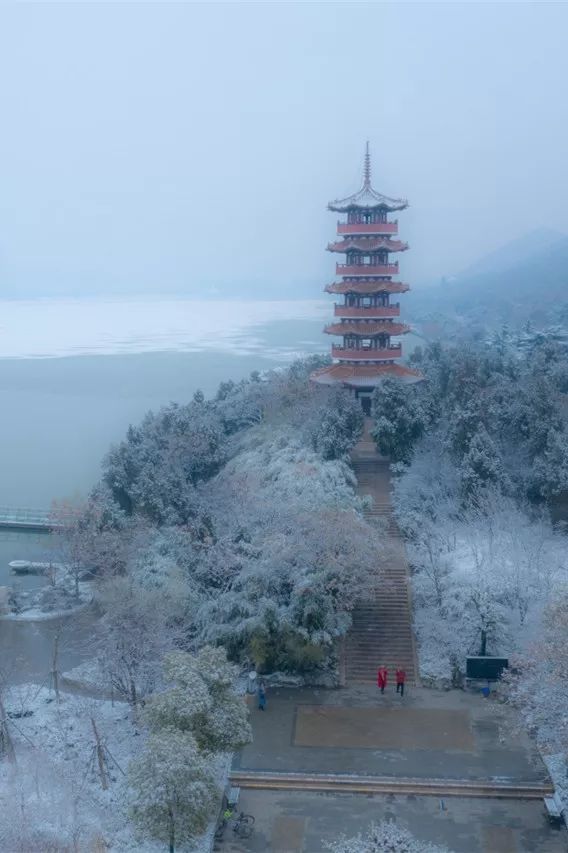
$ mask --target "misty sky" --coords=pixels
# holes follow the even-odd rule
[[[387,194],[408,196],[412,207],[400,215],[401,233],[413,250],[402,258],[402,279],[414,283],[453,273],[500,244],[542,225],[568,232],[567,174],[568,142],[568,6],[564,3],[265,3],[194,4],[82,3],[54,4],[0,3],[0,296],[148,292],[195,292],[221,285],[264,282],[268,299],[304,282],[308,297],[333,278],[333,257],[323,249],[334,234],[336,215],[325,210],[328,200],[356,191],[361,182],[364,140],[372,142],[374,186]]]

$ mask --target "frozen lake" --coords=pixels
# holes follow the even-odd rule
[[[72,497],[86,493],[98,475],[100,460],[112,442],[120,440],[130,423],[137,422],[147,410],[172,401],[187,401],[199,387],[209,396],[223,379],[240,379],[256,369],[261,370],[288,363],[299,355],[328,349],[321,330],[331,314],[331,300],[248,302],[133,299],[0,301],[0,505],[48,507],[54,498]]]

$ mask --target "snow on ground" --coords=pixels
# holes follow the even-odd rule
[[[53,583],[46,584],[38,589],[24,591],[16,590],[9,591],[7,612],[0,612],[0,620],[9,621],[47,621],[70,616],[85,609],[93,600],[92,581],[79,581],[77,597],[74,579],[66,570],[62,569],[57,572]]]
[[[5,760],[0,763],[0,850],[32,851],[84,849],[97,844],[111,851],[142,851],[162,853],[164,845],[136,839],[127,815],[128,792],[125,774],[131,757],[139,753],[144,741],[144,731],[133,722],[130,706],[61,693],[59,704],[51,690],[27,683],[5,692],[4,700],[16,753],[16,766]],[[102,788],[95,748],[94,721],[104,747],[109,784],[108,791]],[[180,851],[205,853],[211,849],[216,814],[206,834],[194,844],[179,847]],[[221,786],[226,781],[229,759],[223,756],[217,767]]]

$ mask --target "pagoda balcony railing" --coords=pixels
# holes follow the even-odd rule
[[[360,307],[348,306],[336,303],[334,306],[334,316],[346,318],[354,318],[377,319],[395,317],[400,316],[400,303],[391,304],[387,306],[370,306]]]
[[[390,360],[402,357],[402,347],[399,345],[392,345],[382,348],[348,348],[334,344],[331,349],[331,354],[333,358],[343,360],[366,361],[373,361]]]
[[[398,220],[391,222],[359,223],[347,223],[338,221],[337,226],[337,235],[364,235],[366,234],[375,235],[385,234],[394,235],[398,234]]]
[[[397,275],[399,272],[399,265],[396,261],[395,263],[385,264],[336,264],[336,274],[343,276],[386,276]]]

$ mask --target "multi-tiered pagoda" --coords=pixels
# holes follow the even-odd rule
[[[346,215],[346,220],[337,222],[338,240],[328,245],[328,251],[345,255],[345,263],[336,263],[336,275],[342,279],[326,286],[326,292],[343,296],[343,301],[334,305],[335,322],[324,329],[325,333],[343,338],[342,344],[333,344],[331,350],[335,363],[312,374],[312,379],[321,384],[341,384],[352,389],[361,400],[365,412],[370,414],[370,398],[374,388],[386,377],[396,377],[407,382],[418,382],[422,377],[419,372],[397,362],[402,356],[402,344],[391,340],[408,332],[410,327],[400,321],[400,304],[391,300],[392,296],[410,290],[407,284],[392,279],[399,274],[399,261],[391,261],[390,255],[408,250],[408,244],[397,239],[399,220],[389,221],[388,214],[405,209],[409,205],[405,199],[391,199],[374,190],[371,184],[371,167],[368,142],[365,157],[363,186],[358,192],[347,198],[331,202],[327,209]]]

